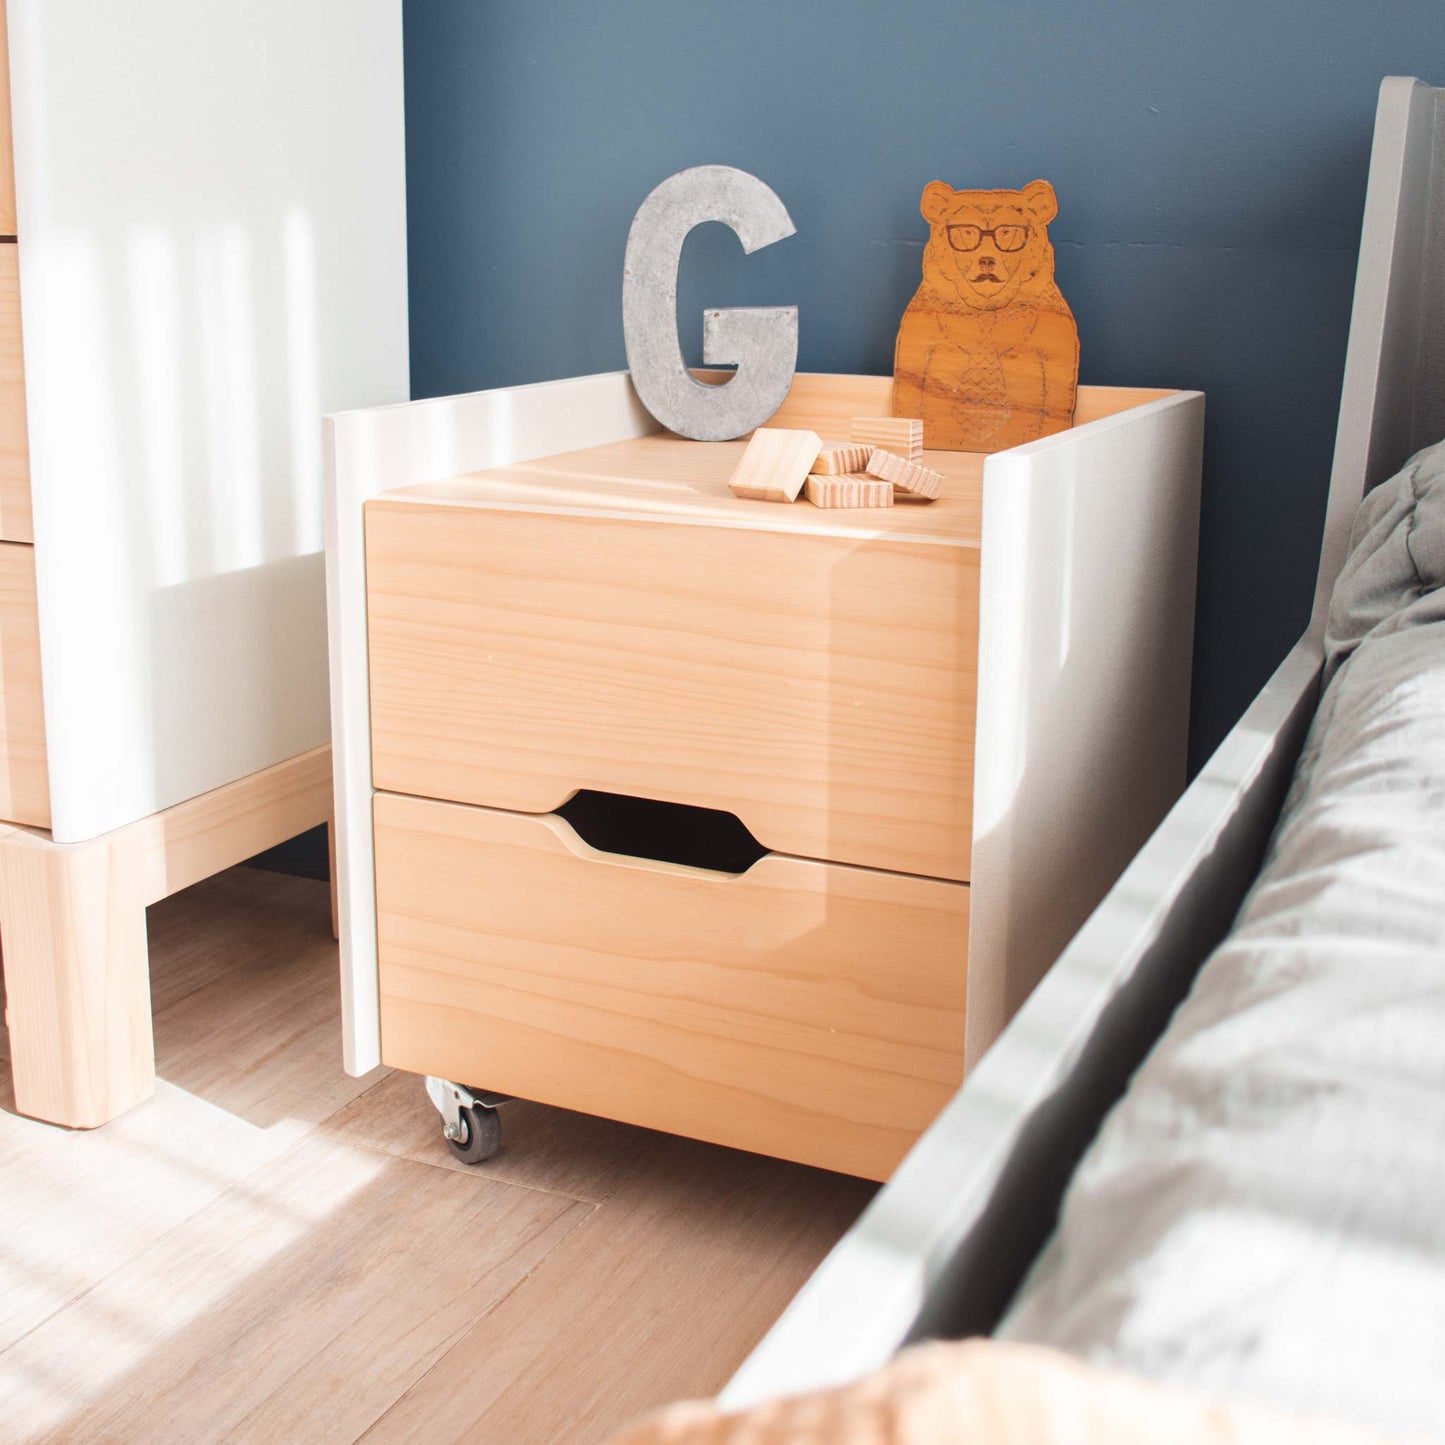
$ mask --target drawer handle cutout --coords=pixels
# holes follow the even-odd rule
[[[586,789],[577,791],[556,812],[586,844],[602,852],[647,859],[735,875],[743,873],[771,851],[759,843],[736,815],[724,811],[621,794]]]

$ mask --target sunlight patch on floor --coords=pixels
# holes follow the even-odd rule
[[[160,1081],[155,1099],[95,1132],[66,1132],[8,1114],[0,1116],[0,1393],[6,1404],[7,1431],[54,1429],[64,1423],[137,1366],[156,1346],[215,1308],[242,1281],[302,1242],[388,1166],[385,1156],[335,1143],[299,1150],[324,1156],[325,1169],[269,1170],[263,1182],[254,1172],[296,1146],[313,1126],[290,1117],[264,1130],[200,1098]],[[51,1317],[79,1298],[81,1307],[66,1312],[63,1347],[51,1338]]]

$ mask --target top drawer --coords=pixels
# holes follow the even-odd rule
[[[979,550],[891,516],[892,532],[852,525],[816,508],[728,500],[731,525],[714,525],[706,514],[644,515],[579,503],[569,510],[513,510],[515,493],[489,494],[484,481],[465,498],[395,493],[366,507],[368,614],[374,783],[379,789],[529,812],[549,812],[581,787],[730,810],[772,851],[962,881],[969,877]],[[626,445],[639,465],[664,459],[644,444],[687,448],[689,467],[710,466],[722,491],[739,448],[652,438]],[[602,448],[568,463],[577,475],[598,478]]]

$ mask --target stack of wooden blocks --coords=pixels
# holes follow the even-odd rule
[[[825,443],[813,431],[760,427],[754,434],[729,482],[732,492],[741,498],[792,503],[802,494],[815,506],[830,508],[866,508],[892,506],[896,498],[932,502],[942,493],[943,474],[922,465],[923,429],[921,420],[909,418],[853,418],[849,443]]]

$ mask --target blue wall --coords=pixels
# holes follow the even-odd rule
[[[748,259],[723,227],[701,227],[687,244],[680,308],[696,360],[703,305],[798,304],[801,369],[888,373],[899,316],[917,283],[926,227],[916,208],[923,185],[937,176],[959,186],[1016,186],[1042,175],[1058,189],[1057,278],[1080,323],[1083,382],[1201,388],[1208,396],[1194,715],[1196,765],[1212,749],[1307,621],[1338,403],[1376,91],[1382,75],[1402,72],[1445,84],[1445,9],[1438,0],[1269,0],[1257,5],[1161,0],[864,3],[860,0],[631,0],[404,0],[413,392],[425,396],[624,367],[619,283],[626,230],[641,198],[670,172],[707,161],[733,164],[762,176],[786,202],[799,234]]]

